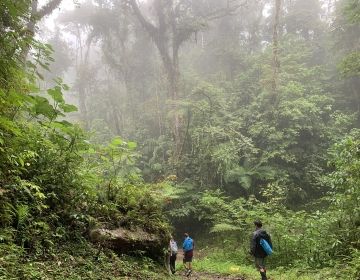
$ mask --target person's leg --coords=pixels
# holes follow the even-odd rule
[[[260,273],[261,277],[261,280],[267,280],[265,264],[265,258],[255,258],[255,264]]]
[[[260,270],[260,274],[262,278],[262,280],[267,280],[266,271],[266,269],[265,268],[261,268]]]
[[[176,254],[174,254],[170,256],[170,269],[173,275],[175,272],[175,268]]]
[[[187,262],[185,264],[185,274],[183,275],[188,276],[189,276],[191,272],[189,264],[191,263]]]
[[[184,276],[185,274],[186,276],[189,269],[188,266],[188,262],[186,253],[185,252],[183,260],[183,263],[185,270]]]
[[[192,254],[193,253],[189,254],[187,260],[188,266],[188,270],[186,276],[187,276],[189,277],[192,272]]]
[[[266,271],[265,257],[264,259],[263,257],[262,270],[263,273],[264,277],[263,275],[264,280],[267,280]]]
[[[191,262],[187,262],[188,266],[187,273],[186,271],[186,276],[189,277],[192,272],[192,267]]]
[[[259,265],[259,269],[262,279],[263,280],[267,280],[266,272],[265,263],[265,258],[262,258]]]
[[[191,269],[191,262],[192,256],[190,252],[186,252],[184,258],[185,266],[187,270]]]

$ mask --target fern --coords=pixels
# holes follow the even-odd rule
[[[2,226],[8,226],[12,224],[15,216],[16,216],[16,214],[14,210],[12,205],[8,202],[1,202],[2,204],[0,207],[0,222]]]
[[[30,214],[29,207],[28,205],[19,205],[16,207],[17,225],[17,229],[18,229],[23,225],[24,225],[27,219]]]

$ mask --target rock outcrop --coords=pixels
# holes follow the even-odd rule
[[[96,243],[113,250],[119,253],[127,253],[143,251],[148,255],[152,257],[159,257],[162,255],[163,249],[166,243],[161,237],[154,234],[149,233],[139,228],[135,230],[130,230],[123,228],[118,228],[113,230],[105,229],[95,229],[90,232],[90,240],[94,243]]]

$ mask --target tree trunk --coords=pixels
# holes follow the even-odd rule
[[[276,105],[278,101],[278,92],[277,94],[278,86],[278,77],[280,68],[279,53],[279,25],[281,9],[281,0],[275,0],[274,20],[273,29],[273,48],[272,67],[273,69],[272,84],[273,104]]]
[[[163,130],[163,126],[162,113],[159,100],[158,84],[158,80],[156,83],[156,91],[155,89],[156,97],[156,103],[157,111],[158,121],[159,137],[163,135],[164,134]]]
[[[110,104],[112,118],[114,122],[115,130],[117,135],[121,135],[121,129],[119,117],[118,110],[115,105],[114,102],[111,102],[111,96],[109,96]]]
[[[33,38],[34,36],[35,30],[35,26],[37,21],[36,16],[38,8],[38,2],[39,1],[36,0],[32,1],[31,6],[30,18],[26,25],[26,34],[28,38]],[[31,44],[27,43],[22,50],[21,55],[22,62],[25,64],[28,54],[30,50],[30,45]]]
[[[88,118],[87,110],[86,105],[86,92],[85,88],[81,85],[79,87],[79,106],[80,110],[81,118],[84,124],[84,128],[87,130],[89,129]]]
[[[182,120],[178,111],[178,107],[177,103],[179,99],[179,79],[180,75],[179,66],[178,50],[183,40],[178,38],[177,29],[175,19],[173,14],[171,14],[170,31],[172,37],[172,41],[169,40],[168,33],[169,23],[166,21],[167,17],[165,13],[169,3],[163,0],[158,0],[154,2],[154,9],[155,9],[158,21],[158,26],[154,26],[153,24],[146,20],[144,16],[141,12],[135,0],[131,0],[130,3],[137,18],[153,40],[158,50],[166,72],[168,83],[168,97],[171,101],[174,114],[173,119],[172,131],[174,142],[173,159],[175,160],[180,156],[181,138],[181,130]]]
[[[173,120],[173,126],[174,148],[173,155],[175,159],[179,157],[181,152],[180,150],[181,144],[181,132],[182,120],[179,112],[178,111],[178,106],[177,102],[179,101],[179,81],[180,75],[178,59],[178,52],[174,50],[173,55],[172,64],[168,66],[169,71],[168,69],[167,73],[169,82],[169,94],[173,104],[173,109],[174,113]]]
[[[33,0],[31,3],[30,17],[29,21],[26,25],[26,32],[29,38],[29,39],[33,39],[35,32],[36,24],[44,17],[50,14],[61,4],[62,0],[49,0],[44,6],[39,9],[38,4],[38,0]],[[26,44],[26,45],[22,51],[21,56],[24,63],[25,63],[28,54],[30,50],[30,44]]]

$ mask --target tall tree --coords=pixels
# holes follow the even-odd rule
[[[37,23],[46,16],[49,15],[61,4],[62,0],[48,0],[43,6],[39,7],[39,1],[37,0],[32,0],[31,2],[30,13],[30,17],[26,27],[27,29],[26,33],[31,39],[34,37],[36,26]],[[22,55],[23,57],[24,62],[30,49],[30,45],[28,43],[27,46],[23,51]]]
[[[273,29],[273,55],[272,59],[273,67],[272,88],[273,94],[273,98],[274,104],[276,104],[278,98],[277,94],[278,82],[278,78],[280,66],[279,55],[279,29],[280,17],[282,0],[275,0],[274,18]]]
[[[337,55],[338,62],[340,62],[339,69],[344,79],[343,80],[344,84],[342,89],[343,95],[341,97],[345,102],[346,106],[353,109],[358,112],[358,125],[360,125],[360,46],[360,5],[358,0],[343,0],[336,3],[335,19],[333,23],[333,33],[335,41],[334,50]]]
[[[140,8],[136,0],[128,0],[136,16],[142,25],[154,42],[160,54],[166,73],[169,87],[168,92],[168,96],[172,102],[174,114],[173,119],[173,135],[175,144],[173,155],[175,159],[182,155],[182,138],[181,131],[184,120],[178,110],[178,102],[181,96],[179,85],[180,72],[179,65],[179,51],[181,46],[190,38],[192,34],[195,34],[206,26],[208,20],[223,16],[237,9],[241,4],[234,5],[234,1],[227,1],[227,6],[221,9],[204,14],[198,13],[194,1],[178,0],[154,0],[153,5],[156,24],[146,17]]]

